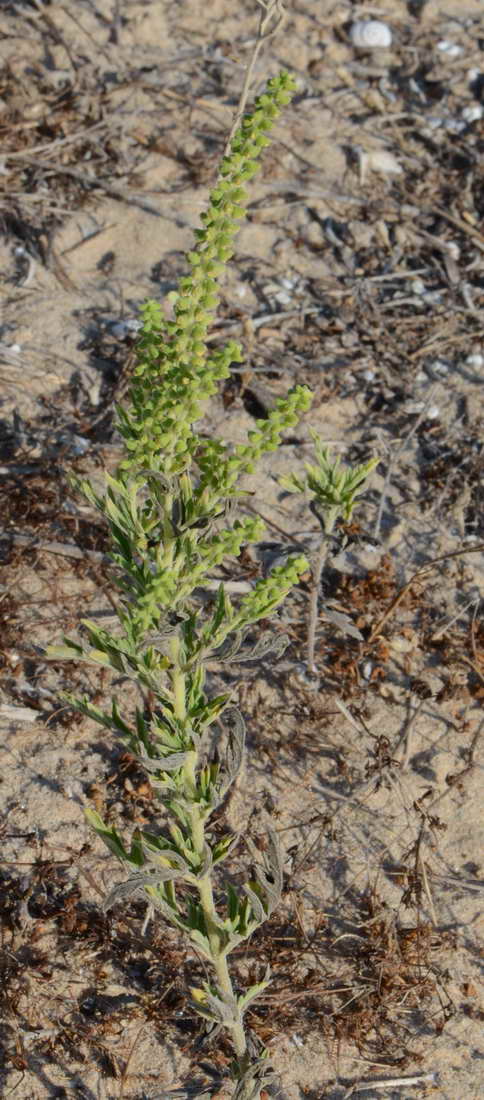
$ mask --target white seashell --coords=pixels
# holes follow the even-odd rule
[[[473,367],[480,368],[484,366],[484,356],[477,352],[476,353],[472,353],[467,356],[465,361],[466,365]]]
[[[462,117],[467,123],[471,123],[479,120],[483,118],[484,113],[484,109],[482,105],[477,103],[467,107],[462,110]]]
[[[389,27],[384,23],[378,20],[363,20],[354,22],[350,31],[350,38],[353,45],[358,48],[364,49],[383,48],[387,48],[391,45],[392,39],[392,33]]]

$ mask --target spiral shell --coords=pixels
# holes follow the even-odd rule
[[[350,38],[353,45],[358,48],[364,49],[387,48],[391,45],[392,39],[392,33],[389,27],[384,23],[378,20],[362,20],[353,23],[350,32]]]

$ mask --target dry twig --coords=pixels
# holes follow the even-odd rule
[[[224,154],[226,156],[229,152],[232,140],[239,126],[244,113],[257,60],[263,45],[280,30],[286,18],[286,14],[283,4],[283,0],[256,0],[262,9],[255,43],[251,58],[248,64],[238,107],[230,133],[226,143]]]

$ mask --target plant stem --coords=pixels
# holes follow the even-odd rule
[[[216,973],[219,992],[228,1003],[235,1002],[235,997],[226,957],[217,923],[217,913],[214,901],[210,870],[198,882],[197,886],[205,922],[206,930],[212,953],[212,964]],[[176,636],[171,643],[172,673],[172,682],[175,716],[183,722],[186,718],[186,677],[180,666],[180,640]],[[190,817],[192,842],[194,850],[203,861],[205,849],[205,831],[203,819],[198,802],[192,801]],[[246,1037],[242,1020],[238,1019],[230,1028],[237,1058],[243,1061],[247,1048]],[[195,798],[197,793],[196,772],[197,756],[196,751],[191,751],[185,763],[185,780],[190,797]]]
[[[327,517],[325,525],[323,529],[324,533],[312,566],[312,585],[310,597],[308,624],[307,651],[307,665],[310,675],[317,676],[317,669],[314,658],[315,652],[316,633],[318,620],[318,606],[322,574],[325,566],[329,550],[329,538],[334,528],[336,516]]]

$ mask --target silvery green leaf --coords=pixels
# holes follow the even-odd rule
[[[198,872],[197,873],[197,878],[202,878],[210,872],[213,866],[212,850],[206,842],[204,845],[202,863]]]
[[[84,812],[86,819],[91,826],[101,838],[112,853],[123,863],[129,861],[129,854],[126,850],[116,830],[113,826],[106,825],[98,813],[94,809],[87,807]]]
[[[262,924],[266,919],[268,915],[260,899],[250,885],[244,883],[243,889],[249,900],[254,916],[254,917],[258,924]]]
[[[145,472],[147,476],[147,483],[151,480],[155,481],[159,483],[164,492],[169,493],[173,490],[173,480],[165,476],[162,472],[152,469],[147,469]]]
[[[237,655],[243,642],[243,632],[239,630],[230,635],[230,637],[226,639],[222,646],[214,655],[216,659],[224,662],[230,662],[237,659]]]
[[[214,865],[219,862],[225,859],[239,838],[236,834],[228,834],[215,843],[212,852],[213,861]]]
[[[226,753],[225,763],[229,784],[233,782],[239,773],[242,763],[245,744],[245,737],[246,729],[244,719],[240,712],[236,708],[232,708],[225,716],[225,720],[229,720],[231,727],[229,731]]]
[[[216,1023],[229,1027],[237,1021],[238,1015],[237,1003],[235,998],[225,1000],[213,994],[205,987],[203,1000],[193,999],[192,1003],[197,1013],[207,1019],[212,1020]]]
[[[364,641],[362,633],[353,624],[348,616],[334,610],[323,604],[321,611],[321,615],[338,628],[344,633],[358,641]]]
[[[183,874],[179,868],[167,868],[165,869],[158,869],[150,873],[138,873],[113,888],[103,903],[103,909],[107,911],[120,901],[124,900],[137,894],[141,894],[145,896],[144,886],[155,886],[160,883],[181,878]]]
[[[81,645],[72,641],[66,637],[64,640],[65,645],[51,645],[46,648],[44,652],[44,657],[48,660],[71,660],[75,659],[82,660],[86,659]]]
[[[234,656],[224,657],[224,660],[240,662],[265,659],[269,655],[277,660],[281,657],[290,641],[288,635],[273,635],[265,632],[257,641],[253,646],[239,652]]]
[[[188,753],[184,752],[178,752],[165,756],[167,757],[152,758],[141,756],[136,756],[137,760],[147,772],[151,774],[164,771],[167,772],[176,770],[184,766]]]
[[[232,1100],[259,1100],[261,1089],[274,1083],[276,1076],[267,1058],[262,1057],[253,1062],[242,1075],[238,1075],[238,1081],[237,1086],[232,1096]]]
[[[157,894],[144,895],[146,899],[152,907],[161,913],[165,920],[174,925],[185,933],[189,933],[190,929],[186,921],[178,910],[172,905]],[[168,881],[168,886],[171,884]]]
[[[217,806],[222,800],[239,773],[242,764],[245,744],[245,723],[241,714],[236,708],[230,708],[224,715],[224,726],[227,720],[231,727],[228,732],[225,760],[225,774],[217,789]]]
[[[158,846],[151,839],[149,835],[142,833],[140,839],[141,847],[144,858],[147,862],[147,866],[152,867],[156,872],[160,868],[162,873],[165,868],[165,863],[167,859],[174,869],[178,869],[181,875],[188,878],[192,873],[191,869],[188,863],[180,853],[172,848],[168,844],[164,847]]]
[[[211,962],[213,961],[213,953],[208,939],[199,929],[190,929],[189,934],[190,940],[194,943],[197,948],[204,957]],[[198,1012],[198,1005],[197,1010]]]
[[[251,841],[246,840],[255,865],[255,874],[257,882],[266,895],[267,901],[267,913],[264,917],[271,914],[280,901],[283,887],[283,861],[281,848],[275,832],[269,828],[268,835],[268,844],[267,849],[263,856],[265,867],[258,862],[261,854],[255,847]]]
[[[256,999],[261,993],[263,993],[270,983],[269,977],[265,980],[250,987],[238,1000],[239,1009],[241,1013],[245,1012],[250,1003]]]

